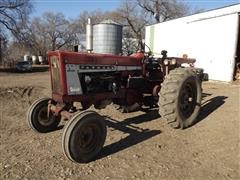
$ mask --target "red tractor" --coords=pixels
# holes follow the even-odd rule
[[[65,155],[71,160],[75,162],[85,163],[91,161],[97,156],[104,144],[107,133],[104,118],[95,112],[87,110],[92,104],[96,108],[102,108],[111,103],[118,105],[123,112],[128,112],[136,110],[143,105],[156,108],[159,107],[159,114],[174,128],[186,128],[192,125],[196,120],[200,109],[202,94],[201,83],[205,75],[202,69],[193,68],[194,59],[167,57],[167,52],[162,50],[162,58],[155,58],[149,54],[139,53],[128,56],[109,55],[90,53],[83,53],[60,51],[54,51],[48,53],[51,80],[52,94],[52,98],[43,98],[34,102],[29,109],[28,114],[28,121],[31,128],[36,131],[42,133],[48,132],[56,129],[61,119],[65,120],[69,120],[64,130],[62,143]],[[74,102],[80,102],[82,106],[80,113],[74,105]],[[182,63],[190,64],[190,67],[182,67]]]

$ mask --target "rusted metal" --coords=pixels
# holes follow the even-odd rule
[[[64,109],[64,105],[54,105],[52,100],[51,99],[48,103],[48,118],[50,115],[50,113],[52,113],[56,116],[60,116],[59,115],[64,119],[62,120],[69,120],[72,116],[72,114],[65,110]]]
[[[72,114],[67,111],[61,111],[60,114],[62,118],[63,116],[63,120],[67,121],[71,119],[72,115]]]

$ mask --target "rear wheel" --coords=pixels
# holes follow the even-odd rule
[[[159,112],[162,117],[167,120],[168,123],[174,128],[179,128],[183,129],[193,125],[199,113],[201,102],[202,95],[201,88],[201,82],[194,71],[189,68],[178,68],[171,71],[166,77],[162,84],[161,89],[159,95]]]
[[[86,163],[94,159],[98,154],[102,148],[104,144],[106,138],[106,134],[107,132],[103,117],[96,113],[97,112],[90,111],[86,111],[78,114],[71,118],[71,119],[66,126],[64,130],[63,135],[62,142],[63,150],[68,159],[73,160],[71,161],[82,163]]]
[[[29,125],[33,130],[37,132],[44,133],[55,130],[60,122],[60,116],[55,116],[50,112],[48,116],[48,103],[50,99],[48,98],[42,98],[40,99],[35,101],[30,107],[27,114],[27,120]]]

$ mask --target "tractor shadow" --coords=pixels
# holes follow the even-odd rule
[[[111,144],[105,146],[101,151],[101,152],[97,158],[98,159],[100,159],[108,156],[128,148],[139,143],[140,143],[153,137],[160,134],[162,132],[159,130],[152,130],[140,128],[133,125],[134,124],[140,124],[146,122],[152,121],[157,119],[161,117],[159,116],[158,109],[156,110],[147,110],[145,114],[137,116],[132,118],[128,118],[122,121],[119,121],[106,116],[105,121],[107,126],[125,133],[129,134],[128,136],[118,141]],[[200,122],[210,115],[210,114],[223,105],[228,97],[224,96],[216,96],[203,102],[200,113],[196,121],[192,126]],[[211,94],[203,94],[203,98],[205,99],[207,97],[213,95]]]
[[[216,110],[220,107],[225,103],[225,100],[229,97],[223,96],[216,96],[212,98],[203,102],[200,112],[196,121],[195,122],[192,126],[193,126],[198,123],[205,119],[207,117]],[[210,94],[209,94],[205,96],[203,94],[203,98],[212,95]]]
[[[133,125],[134,124],[140,124],[146,122],[155,120],[160,117],[157,110],[152,110],[145,114],[137,116],[132,118],[128,118],[122,121],[117,121],[119,120],[112,119],[109,117],[105,117],[105,121],[107,126],[113,128],[114,130],[118,130],[127,134],[129,134],[128,136],[118,141],[111,144],[105,146],[101,151],[101,152],[97,158],[98,159],[100,159],[118,152],[149,139],[155,136],[160,134],[162,132],[159,130],[153,130],[140,128]]]

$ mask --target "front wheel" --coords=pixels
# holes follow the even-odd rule
[[[159,95],[159,112],[162,117],[167,120],[168,123],[174,128],[179,128],[183,129],[188,127],[194,124],[198,115],[200,110],[202,94],[201,85],[201,81],[194,70],[189,68],[178,68],[171,71],[166,77],[164,81],[161,86],[161,89]]]
[[[37,132],[44,133],[55,130],[60,122],[60,116],[54,116],[51,112],[48,116],[48,103],[50,99],[48,98],[42,98],[40,99],[35,101],[30,107],[27,114],[27,120],[29,125],[33,130]]]
[[[64,153],[67,157],[69,159],[73,161],[74,162],[82,163],[86,163],[94,159],[98,154],[102,148],[104,144],[106,137],[106,132],[107,132],[105,123],[103,117],[96,113],[97,112],[90,111],[86,111],[73,116],[71,119],[67,124],[65,128],[63,133],[62,144]]]

